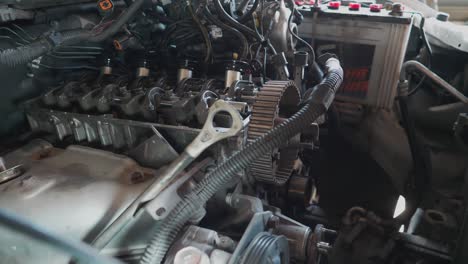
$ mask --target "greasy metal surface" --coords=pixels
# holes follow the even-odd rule
[[[55,148],[43,141],[32,141],[31,143],[5,156],[6,165],[23,164],[25,169],[21,176],[0,185],[0,207],[32,220],[37,224],[43,226],[69,238],[90,242],[113,219],[134,200],[156,175],[154,170],[141,167],[132,160],[126,157],[108,152],[79,146],[71,146],[64,150]],[[1,259],[15,260],[7,263],[38,263],[38,259],[46,263],[65,263],[63,258],[55,252],[48,251],[34,245],[34,241],[27,243],[22,242],[20,238],[11,237],[6,233],[0,231],[0,255]]]
[[[65,112],[39,108],[31,107],[26,109],[27,116],[30,124],[33,131],[41,131],[53,133],[55,132],[60,139],[73,134],[73,130],[85,129],[86,138],[75,139],[79,141],[85,140],[89,142],[99,141],[103,146],[112,145],[117,148],[126,145],[132,145],[135,141],[135,132],[141,129],[151,129],[155,127],[160,130],[168,131],[172,132],[181,130],[194,135],[198,134],[199,130],[182,126],[175,126],[153,123],[114,118],[109,115],[102,115],[98,116],[83,114]],[[75,120],[79,120],[81,124],[76,127]]]
[[[21,164],[14,166],[10,168],[6,168],[5,165],[3,158],[0,157],[0,184],[8,181],[15,178],[20,176],[22,173],[23,169]]]
[[[174,149],[160,133],[154,128],[155,135],[149,138],[129,151],[128,155],[138,161],[140,165],[157,168],[159,168],[169,163],[177,158],[178,154]]]
[[[159,226],[155,224],[155,220],[164,219],[182,199],[181,196],[191,183],[190,180],[196,173],[198,173],[211,163],[211,159],[206,159],[199,162],[185,173],[182,173],[171,185],[156,196],[144,209],[136,211],[135,207],[129,206],[114,222],[101,232],[97,238],[92,243],[93,246],[100,249],[102,254],[117,256],[138,256],[142,254],[152,236]],[[130,210],[133,211],[133,215],[124,213]],[[139,205],[139,203],[133,203]]]
[[[148,202],[144,207],[147,212],[147,206],[152,209],[152,201],[163,190],[168,187],[181,172],[196,158],[205,150],[212,145],[220,140],[236,135],[243,127],[242,119],[237,111],[224,101],[218,100],[211,106],[207,120],[203,128],[198,136],[194,140],[177,159],[172,162],[165,170],[163,175],[144,190],[124,212],[105,230],[100,234],[98,239],[92,243],[95,247],[102,248],[128,223],[129,223],[142,203]],[[215,128],[213,122],[214,116],[220,112],[225,112],[230,114],[232,119],[232,124],[230,128]],[[150,214],[156,221],[158,219],[156,211],[151,211]]]
[[[255,103],[253,105],[251,118],[248,131],[248,139],[250,143],[273,128],[277,123],[279,118],[285,118],[284,114],[287,113],[288,107],[293,109],[300,103],[300,97],[299,92],[292,81],[270,81],[265,84],[262,89],[258,92]],[[251,172],[256,180],[272,184],[283,185],[289,178],[294,168],[295,162],[298,154],[298,150],[294,148],[280,148],[257,159],[251,168]]]
[[[180,200],[182,200],[178,191],[184,185],[188,184],[188,182],[195,174],[199,172],[210,163],[211,159],[205,159],[193,165],[187,172],[182,173],[166,188],[161,192],[145,206],[145,210],[152,218],[156,220],[160,220],[166,218],[169,213],[174,209]]]
[[[32,131],[37,132],[46,132],[54,134],[60,141],[71,136],[75,142],[99,143],[102,147],[111,147],[114,149],[129,149],[131,157],[141,164],[155,168],[165,165],[174,160],[176,156],[175,149],[184,149],[196,136],[200,130],[182,126],[176,126],[114,118],[110,115],[91,115],[66,112],[44,109],[37,106],[31,101],[26,110],[26,115]],[[173,144],[169,144],[168,139]]]
[[[181,172],[195,159],[205,150],[217,142],[235,135],[239,133],[243,127],[242,118],[236,110],[224,101],[218,99],[210,108],[208,116],[204,126],[197,137],[195,138],[193,142],[189,144],[182,154],[167,167],[157,183],[153,184],[148,190],[146,190],[141,202],[149,201],[155,197],[162,190],[168,186],[180,172]],[[214,116],[221,112],[227,113],[231,116],[232,122],[231,127],[227,128],[223,128],[215,127]]]

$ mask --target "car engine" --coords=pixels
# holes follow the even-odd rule
[[[449,21],[450,16],[416,0],[390,1],[264,0],[2,0],[0,4],[0,75],[3,82],[0,92],[0,136],[0,263],[173,263],[177,264],[292,263],[322,264],[355,263],[464,263],[468,262],[468,184],[468,26]]]

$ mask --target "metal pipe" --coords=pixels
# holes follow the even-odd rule
[[[423,74],[432,80],[437,84],[443,88],[456,98],[465,104],[468,104],[468,98],[454,87],[432,71],[418,61],[411,60],[404,63],[401,70],[400,75],[400,82],[404,82],[407,81],[406,75],[411,71],[416,70]]]

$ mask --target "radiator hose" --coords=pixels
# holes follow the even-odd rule
[[[332,102],[336,91],[342,82],[343,76],[343,71],[338,60],[332,57],[327,59],[325,63],[326,74],[322,82],[316,86],[308,99],[297,113],[264,135],[235,153],[228,159],[211,172],[196,186],[194,190],[184,197],[183,199],[165,219],[157,223],[159,227],[146,249],[140,263],[145,264],[161,263],[167,251],[177,235],[186,223],[212,196],[233,179],[237,173],[245,169],[260,156],[281,145],[281,144],[305,129],[320,116],[325,113]]]
[[[127,23],[137,12],[142,7],[146,0],[135,0],[126,11],[125,11],[106,29],[100,33],[94,34],[92,31],[84,30],[73,31],[57,33],[53,33],[46,37],[36,41],[30,44],[13,49],[7,49],[0,52],[0,65],[4,65],[9,67],[13,67],[27,63],[43,55],[57,47],[67,45],[73,45],[85,41],[99,43],[111,37],[117,33],[125,23]]]

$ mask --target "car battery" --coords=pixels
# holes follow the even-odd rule
[[[345,73],[344,81],[337,94],[337,102],[352,103],[348,105],[368,106],[374,108],[383,108],[388,109],[392,107],[396,95],[400,69],[404,60],[412,23],[412,14],[398,10],[387,10],[377,4],[361,4],[356,2],[346,3],[342,1],[332,1],[317,7],[305,5],[301,7],[301,12],[304,16],[304,20],[299,28],[300,36],[307,41],[315,48],[316,56],[326,53],[334,53],[339,57]]]

